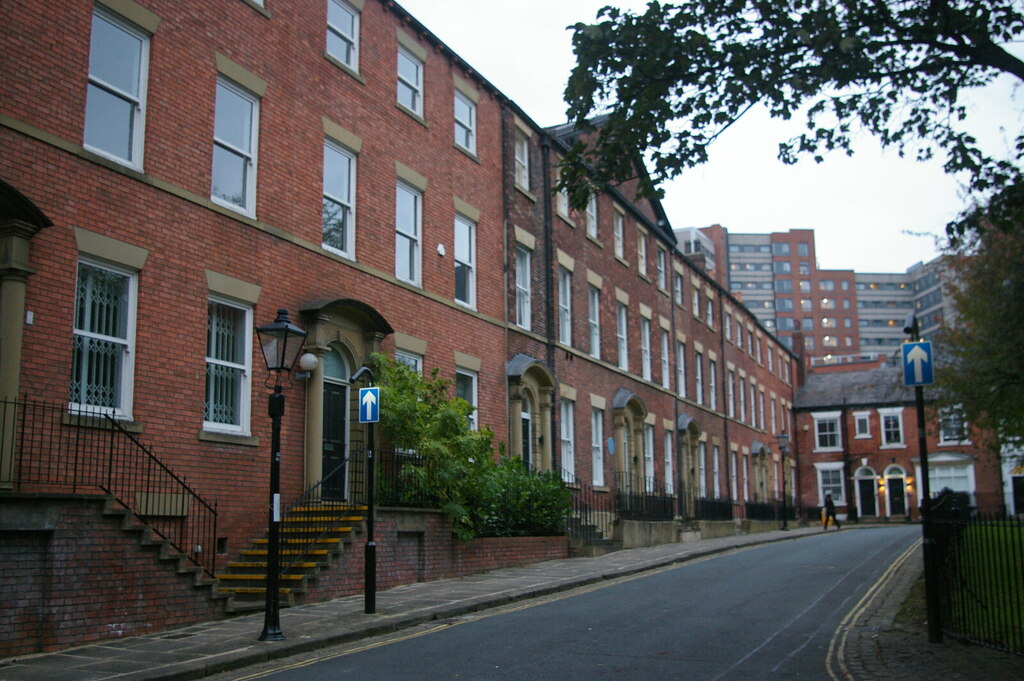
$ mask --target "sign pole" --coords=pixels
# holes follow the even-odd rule
[[[374,536],[375,473],[374,446],[374,425],[379,419],[379,388],[372,386],[373,376],[369,369],[364,366],[352,378],[353,382],[364,374],[368,375],[369,387],[359,389],[359,422],[367,425],[366,471],[367,487],[367,539],[364,551],[364,614],[375,614],[376,610],[377,571],[376,544]]]
[[[926,605],[929,643],[939,643],[943,642],[941,619],[940,597],[936,559],[936,540],[931,514],[931,493],[923,389],[923,385],[933,383],[934,361],[930,343],[920,341],[918,321],[915,312],[910,312],[905,323],[904,332],[910,334],[911,340],[902,346],[904,385],[915,387],[915,395],[919,453],[921,464],[921,479],[918,486],[921,496],[921,508]]]

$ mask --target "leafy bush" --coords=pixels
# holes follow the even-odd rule
[[[488,471],[473,507],[478,534],[485,536],[546,536],[562,534],[564,530],[564,520],[570,510],[571,500],[570,494],[562,479],[555,472],[536,472],[526,469],[521,461],[503,457],[500,462]]]
[[[469,427],[469,418],[474,408],[462,398],[450,396],[451,381],[440,377],[436,367],[427,378],[407,366],[376,353],[371,360],[381,393],[380,425],[383,436],[394,447],[416,451],[421,458],[421,465],[404,465],[401,475],[402,483],[411,487],[410,495],[436,505],[452,519],[454,533],[464,541],[477,536],[529,536],[561,534],[563,520],[570,508],[569,492],[557,474],[528,472],[519,461],[503,458],[497,462],[493,446],[494,433],[485,427],[475,431]]]

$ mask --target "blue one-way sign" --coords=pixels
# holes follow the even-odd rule
[[[375,423],[379,421],[379,387],[366,387],[359,390],[359,423]]]
[[[931,342],[924,341],[920,342],[908,342],[902,344],[902,355],[904,378],[904,384],[909,387],[928,385],[934,383],[934,373],[932,347]]]

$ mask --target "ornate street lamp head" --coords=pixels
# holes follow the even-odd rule
[[[277,311],[277,318],[272,322],[256,328],[259,337],[261,348],[268,371],[278,373],[291,371],[303,347],[306,335],[305,331],[291,323],[287,310],[282,308]]]

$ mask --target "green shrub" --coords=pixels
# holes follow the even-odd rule
[[[520,462],[502,457],[498,461],[493,448],[494,433],[485,427],[475,431],[468,426],[473,407],[463,399],[450,396],[451,381],[440,377],[436,367],[427,378],[407,366],[376,353],[371,360],[381,395],[380,424],[382,435],[392,447],[416,451],[421,458],[421,465],[405,465],[401,472],[402,483],[410,487],[410,496],[432,504],[444,511],[452,520],[454,533],[464,541],[477,536],[533,536],[559,534],[570,507],[570,495],[561,479],[555,473],[535,473],[526,470]]]

